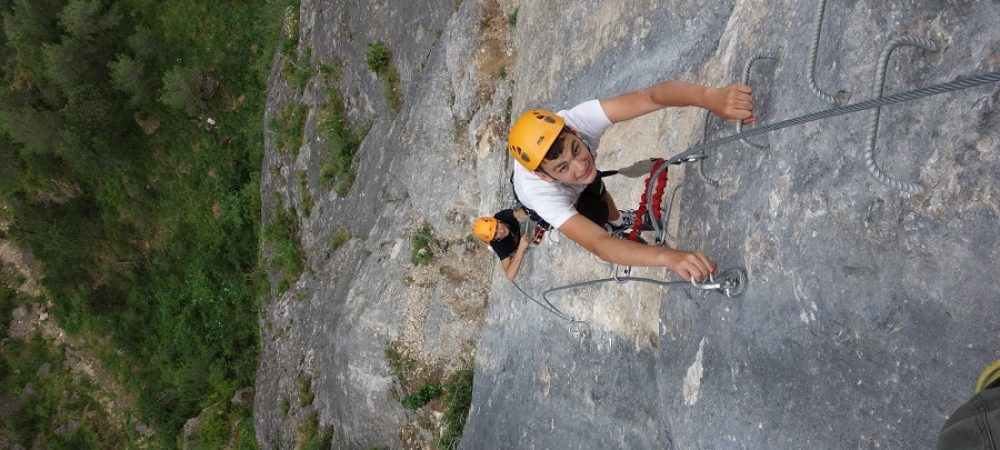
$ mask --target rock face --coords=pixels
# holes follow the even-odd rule
[[[341,62],[341,75],[337,84],[353,123],[372,125],[355,158],[356,182],[344,198],[320,185],[320,167],[330,157],[316,126],[327,88],[312,82],[300,95],[291,91],[275,66],[266,123],[290,100],[310,105],[302,147],[296,156],[277,152],[269,140],[263,168],[263,221],[269,222],[278,208],[298,210],[302,244],[309,264],[303,276],[263,307],[262,352],[254,401],[256,429],[262,447],[291,447],[296,440],[296,427],[316,411],[320,427],[331,427],[336,448],[401,447],[400,430],[417,428],[417,418],[399,403],[404,391],[385,358],[386,347],[397,345],[419,364],[421,372],[445,374],[461,366],[479,337],[495,263],[485,246],[470,241],[469,231],[474,215],[485,208],[481,186],[487,186],[487,206],[499,205],[500,194],[491,181],[502,172],[503,148],[499,144],[502,113],[510,88],[492,73],[486,76],[471,63],[481,57],[480,25],[484,10],[478,2],[457,3],[446,0],[400,3],[376,2],[302,2],[301,45],[311,48],[315,64]],[[366,46],[379,40],[392,50],[393,65],[398,69],[406,101],[398,115],[389,111],[380,81],[365,65]],[[429,263],[417,266],[412,263],[413,233],[426,222],[433,230],[429,248],[434,254]],[[299,379],[310,379],[315,399],[300,403]],[[331,236],[343,228],[353,237],[335,250],[330,249]],[[302,190],[307,188],[314,202],[308,217],[301,213]]]
[[[490,252],[467,238],[472,217],[512,205],[503,139],[508,97],[514,114],[533,106],[557,109],[673,78],[717,86],[740,80],[747,60],[764,53],[779,59],[757,61],[751,74],[760,125],[833,107],[810,90],[808,57],[818,2],[571,1],[531,2],[452,1],[302,3],[302,39],[318,62],[342,61],[345,72],[338,83],[354,121],[375,120],[355,160],[358,181],[344,198],[321,188],[317,178],[325,155],[310,112],[302,148],[295,157],[267,148],[262,179],[264,220],[297,203],[308,188],[315,203],[299,227],[310,270],[263,307],[263,345],[255,399],[256,428],[262,447],[290,446],[298,419],[315,410],[321,426],[333,428],[334,448],[410,445],[417,416],[398,404],[399,386],[383,354],[390,341],[404,345],[422,364],[447,372],[459,366],[468,342],[476,343],[474,397],[461,448],[928,448],[947,415],[969,396],[979,369],[996,356],[1000,310],[995,304],[1000,280],[992,271],[1000,252],[995,233],[999,212],[1000,87],[992,85],[883,108],[876,147],[878,165],[897,178],[920,182],[926,192],[908,197],[881,185],[866,173],[863,161],[870,111],[789,128],[753,140],[770,146],[762,152],[733,142],[709,151],[703,174],[720,182],[713,188],[692,166],[670,170],[671,185],[680,187],[671,211],[673,245],[703,251],[725,267],[744,266],[750,277],[746,292],[736,299],[632,283],[569,290],[552,296],[557,307],[588,325],[572,327],[530,302],[505,280]],[[900,47],[888,61],[886,95],[1000,69],[1000,12],[993,2],[877,1],[826,2],[814,81],[826,92],[846,91],[853,103],[870,98],[879,53],[889,40],[903,34],[936,40],[939,51]],[[602,140],[599,164],[603,170],[677,153],[702,139],[705,112],[691,108],[665,111],[613,126]],[[611,275],[612,269],[557,233],[530,252],[517,282],[536,298],[547,288]],[[398,68],[407,101],[394,117],[388,110],[378,81],[363,63],[365,46],[376,39],[388,43]],[[430,266],[411,266],[411,232],[425,221],[434,227],[438,256]],[[323,100],[319,87],[292,94],[275,69],[269,116],[292,99],[317,107]],[[636,207],[642,181],[615,177],[606,183],[622,209]],[[311,377],[315,401],[299,406],[296,379]],[[710,138],[733,134],[735,127],[712,119],[705,130]],[[330,235],[346,227],[355,238],[329,252]],[[663,269],[635,269],[635,276],[670,279]],[[504,31],[501,20],[517,8],[516,25]]]

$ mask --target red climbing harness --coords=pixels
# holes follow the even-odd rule
[[[653,219],[662,224],[661,214],[661,202],[668,178],[668,168],[664,167],[657,177],[656,184],[652,199],[647,199],[647,194],[651,180],[652,174],[657,172],[661,165],[665,164],[665,159],[657,159],[654,163],[650,171],[650,175],[646,177],[644,188],[636,213],[634,222],[628,236],[629,240],[636,241],[643,226],[647,211],[651,210]]]

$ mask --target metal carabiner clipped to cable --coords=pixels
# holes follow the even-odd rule
[[[700,283],[696,282],[694,276],[691,277],[690,282],[692,286],[698,289],[703,290],[719,290],[723,287],[719,283],[715,283],[714,276],[710,273],[707,278],[709,283]]]
[[[704,291],[716,291],[722,293],[728,298],[732,298],[741,294],[744,290],[747,283],[747,276],[745,270],[738,267],[725,271],[719,275],[719,281],[717,282],[714,275],[708,274],[708,283],[698,283],[692,275],[689,283],[695,288]]]

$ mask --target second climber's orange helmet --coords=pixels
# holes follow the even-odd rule
[[[489,242],[493,240],[497,227],[498,222],[496,218],[488,216],[484,216],[478,218],[475,222],[473,228],[473,232],[476,237],[484,242]]]
[[[564,119],[551,111],[539,109],[532,109],[523,113],[514,124],[508,137],[508,148],[513,158],[530,171],[536,170],[553,143],[565,125]]]

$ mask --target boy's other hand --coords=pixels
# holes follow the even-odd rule
[[[721,88],[708,88],[706,95],[706,109],[708,109],[727,122],[731,122],[739,120],[744,124],[749,124],[756,120],[756,116],[753,115],[753,106],[752,89],[750,86],[742,84],[732,84]]]

